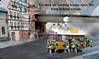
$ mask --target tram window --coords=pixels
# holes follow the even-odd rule
[[[67,37],[66,35],[66,39],[69,39],[68,35]]]
[[[75,38],[78,39],[78,38],[77,34]]]
[[[80,41],[84,41],[85,38],[84,35],[81,35],[80,37]]]
[[[72,36],[69,36],[70,41],[72,38]]]

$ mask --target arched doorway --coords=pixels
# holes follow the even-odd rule
[[[11,32],[11,40],[16,40],[15,37],[15,32]]]

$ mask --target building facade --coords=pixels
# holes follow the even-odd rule
[[[8,21],[8,29],[10,33],[11,40],[23,40],[24,38],[24,40],[28,39],[32,36],[34,36],[30,34],[35,32],[35,22],[36,20],[34,12],[35,10],[33,9],[35,9],[34,5],[33,0],[1,0],[2,7],[3,5],[4,7],[8,12],[8,19],[7,17]]]
[[[7,18],[7,11],[4,7],[0,6],[0,41],[3,41],[10,40],[9,35],[8,28],[7,23],[8,25]]]
[[[8,11],[8,23],[10,34],[11,40],[21,40],[26,39],[24,40],[29,39],[29,29],[30,23],[28,11],[28,0],[10,0],[8,6],[7,5]],[[6,2],[6,1],[5,0],[5,2]]]
[[[37,20],[35,16],[35,14],[36,8],[33,0],[29,0],[29,12],[30,24],[30,35],[31,33],[30,38],[35,38],[35,33],[36,35],[35,28],[35,23]]]

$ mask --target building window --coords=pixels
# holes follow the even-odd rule
[[[27,3],[27,0],[26,0],[23,2]]]
[[[2,34],[5,34],[5,27],[2,27]]]
[[[19,0],[22,2],[24,0]]]
[[[22,6],[22,12],[24,12],[24,6]]]
[[[6,14],[2,12],[0,12],[0,20],[4,20],[6,16]]]
[[[16,16],[16,12],[14,12],[14,16]]]
[[[11,11],[9,11],[9,15],[12,16],[13,12]]]
[[[22,6],[20,4],[20,12],[22,12]]]
[[[24,8],[24,13],[27,13],[27,8]]]

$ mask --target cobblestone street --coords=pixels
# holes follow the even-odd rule
[[[56,53],[50,54],[47,53],[46,44],[46,39],[40,38],[42,39],[37,39],[37,40],[22,44],[14,46],[11,46],[6,48],[0,49],[0,55],[1,59],[64,59],[75,58],[76,56],[80,56],[84,54],[85,53],[72,54],[74,53],[70,54],[66,54],[62,53],[60,54]],[[96,48],[92,50],[93,52],[94,51],[98,49],[99,47]],[[88,50],[90,49],[91,50],[90,48],[87,50],[84,51],[87,53],[89,53],[86,51],[92,52]]]

